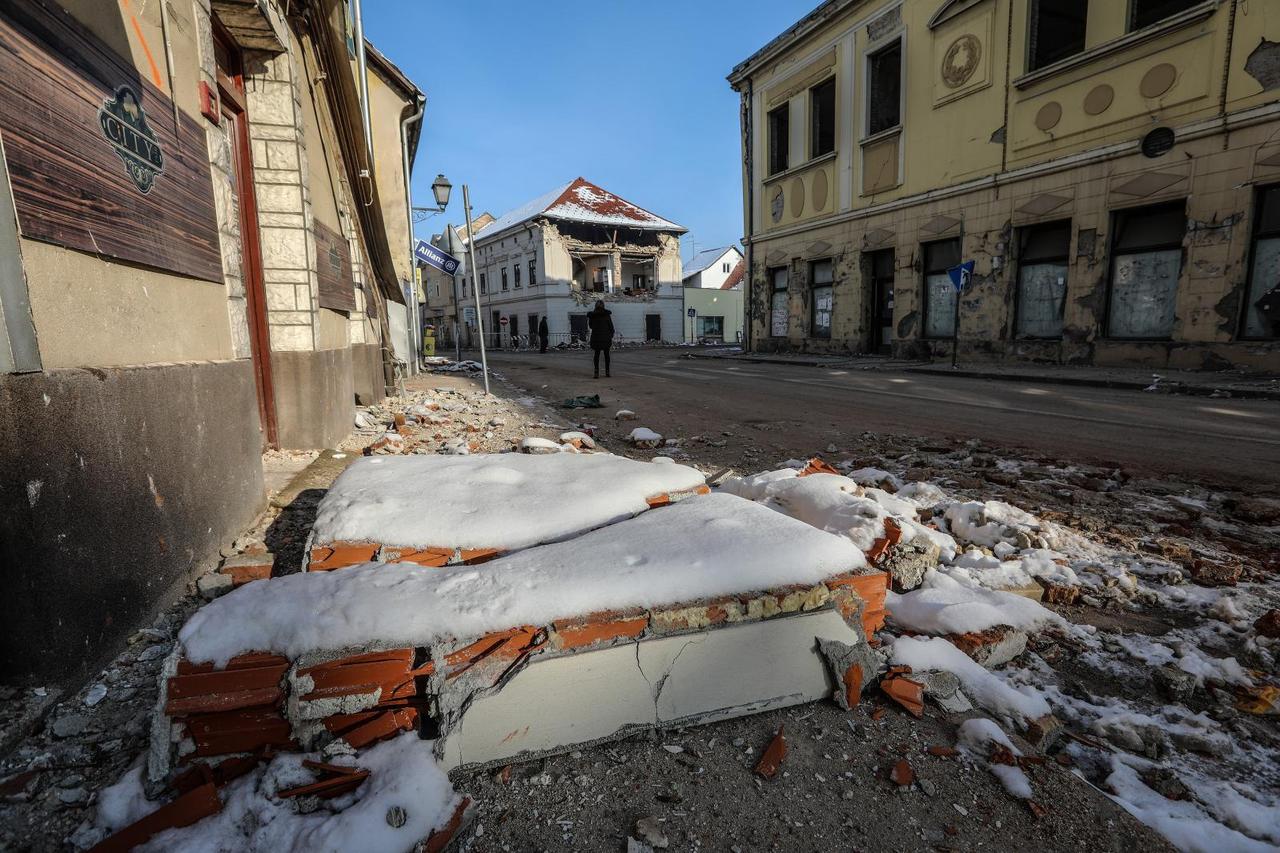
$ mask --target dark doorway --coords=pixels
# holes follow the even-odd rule
[[[517,348],[519,345],[519,320],[518,315],[513,313],[509,318],[509,329],[512,346]]]
[[[501,323],[501,312],[494,309],[491,313],[491,328],[490,335],[493,347],[499,349],[502,347],[502,333],[503,327]]]
[[[864,260],[868,283],[867,292],[870,308],[870,319],[868,352],[885,355],[891,354],[893,337],[894,309],[894,276],[895,256],[893,248],[866,253]]]
[[[278,448],[278,434],[270,356],[271,351],[267,318],[251,153],[248,128],[242,58],[239,49],[220,26],[215,25],[214,35],[221,120],[231,154],[233,208],[238,212],[242,259],[241,267],[260,421],[264,447]]]
[[[656,341],[660,342],[662,340],[661,325],[661,315],[657,314],[645,314],[646,341]]]
[[[585,313],[569,314],[571,342],[576,342],[585,343],[589,337],[589,324]]]

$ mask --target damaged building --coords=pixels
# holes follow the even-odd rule
[[[751,350],[889,354],[906,358],[1029,361],[1166,368],[1280,370],[1280,51],[1280,6],[1236,0],[1147,0],[1071,2],[992,0],[829,0],[735,68],[728,81],[740,93],[748,285],[748,344]],[[974,261],[972,279],[958,297],[947,271]]]
[[[611,310],[618,342],[681,341],[683,312],[680,237],[687,229],[641,208],[580,177],[500,216],[485,226],[476,220],[475,275],[461,269],[455,287],[465,323],[474,331],[474,288],[478,290],[486,339],[490,346],[507,347],[536,335],[541,318],[547,319],[552,346],[588,339],[587,314],[599,299]]]
[[[403,286],[411,277],[407,170],[416,151],[425,97],[385,58],[366,46],[359,16],[344,0],[196,0],[184,3],[16,0],[0,7],[0,537],[0,568],[7,639],[0,662],[7,677],[57,679],[84,671],[111,653],[129,627],[169,601],[264,507],[263,449],[330,447],[350,432],[355,403],[385,397],[394,360],[408,358],[410,319]]]

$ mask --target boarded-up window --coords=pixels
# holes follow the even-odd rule
[[[873,135],[900,125],[901,89],[901,39],[869,56],[868,62],[868,136]]]
[[[810,280],[812,291],[812,301],[810,338],[830,339],[831,335],[833,300],[833,265],[830,259],[810,262]]]
[[[1114,216],[1113,261],[1108,316],[1108,335],[1121,338],[1158,339],[1169,338],[1173,331],[1177,285],[1181,270],[1182,244],[1186,224],[1184,202],[1180,202],[1121,212]]]
[[[1244,336],[1252,338],[1280,338],[1280,186],[1272,186],[1259,191],[1257,198],[1257,218],[1254,233],[1248,295],[1245,315]]]
[[[771,285],[771,302],[770,333],[772,337],[786,337],[788,333],[788,269],[784,267],[770,269],[769,274]]]
[[[951,338],[955,331],[956,292],[946,271],[960,263],[960,242],[958,237],[946,240],[923,244],[923,253],[926,294],[924,332],[927,338]]]
[[[1035,70],[1084,51],[1085,46],[1088,3],[1084,0],[1031,0],[1027,71]]]
[[[810,89],[810,116],[811,122],[810,157],[817,157],[827,154],[835,150],[836,107],[836,87],[835,78],[833,77]]]
[[[1062,337],[1070,239],[1070,220],[1022,228],[1019,232],[1019,263],[1015,335],[1026,338],[1053,338]]]
[[[789,104],[784,104],[768,113],[768,166],[770,175],[784,171],[788,168],[789,158]]]

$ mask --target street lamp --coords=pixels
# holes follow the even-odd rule
[[[436,203],[436,207],[413,207],[413,222],[421,222],[433,215],[443,212],[447,206],[451,195],[452,185],[443,174],[438,174],[431,187]]]

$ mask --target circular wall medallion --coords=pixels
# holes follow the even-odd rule
[[[771,218],[775,223],[780,221],[784,212],[784,205],[785,201],[783,189],[780,186],[775,188],[770,201]]]
[[[1147,158],[1156,158],[1168,153],[1174,147],[1175,136],[1172,130],[1166,127],[1161,127],[1154,129],[1144,136],[1141,142],[1141,151]]]
[[[1108,109],[1114,100],[1114,90],[1109,84],[1102,84],[1095,87],[1086,95],[1083,105],[1084,112],[1089,115],[1097,115]]]
[[[1040,108],[1035,119],[1035,124],[1041,131],[1048,131],[1058,124],[1062,115],[1062,106],[1057,102],[1049,102]]]
[[[797,176],[792,182],[790,188],[791,208],[791,213],[793,217],[800,217],[804,210],[805,192],[804,182]]]
[[[944,83],[950,88],[958,88],[967,82],[973,75],[981,58],[981,43],[973,34],[966,34],[956,39],[948,48],[944,55],[941,67],[941,73]]]
[[[820,212],[826,208],[828,199],[828,178],[825,170],[821,169],[815,173],[812,183],[812,199],[814,210]]]
[[[1140,94],[1146,98],[1156,98],[1167,92],[1173,85],[1176,79],[1177,71],[1174,65],[1167,63],[1161,63],[1148,70],[1140,82]]]

